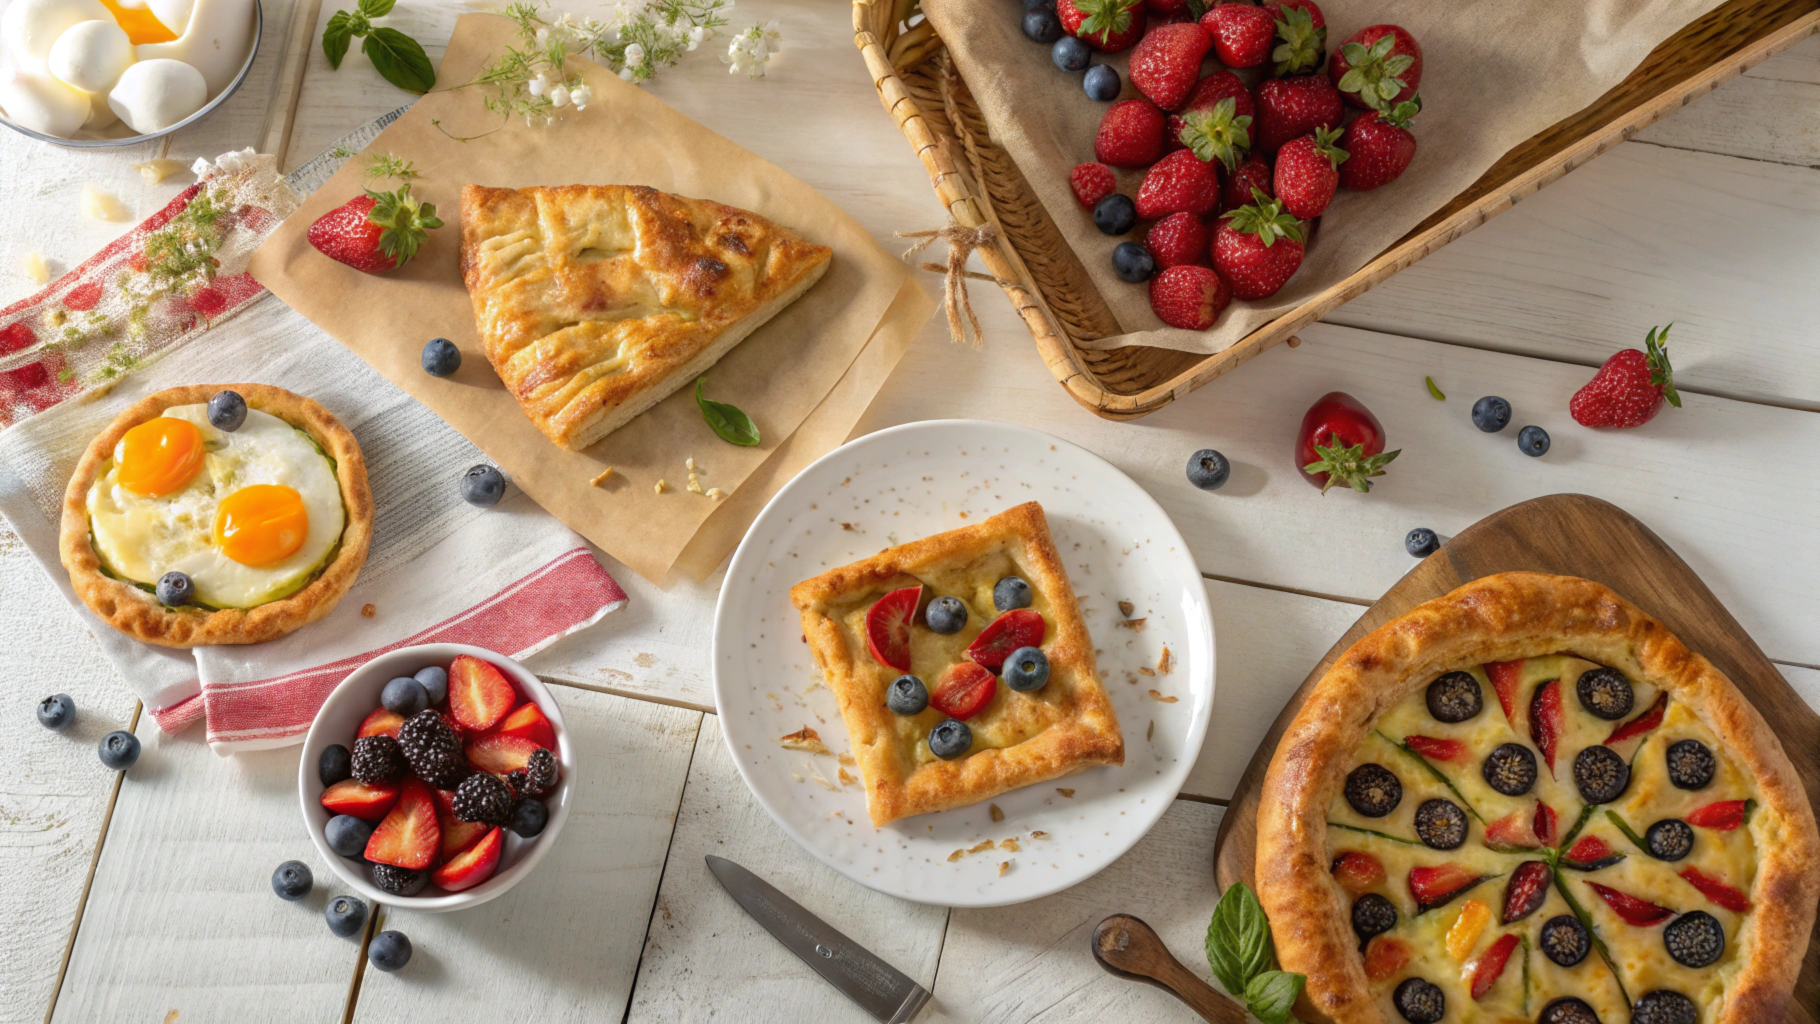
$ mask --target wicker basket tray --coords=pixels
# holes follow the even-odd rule
[[[930,24],[920,18],[916,0],[853,0],[855,38],[883,104],[910,142],[954,222],[967,228],[996,224],[1000,243],[976,250],[1026,323],[1047,366],[1075,400],[1102,417],[1125,420],[1145,416],[1239,365],[1489,219],[1657,120],[1820,28],[1820,0],[1731,0],[1667,39],[1626,79],[1587,108],[1512,149],[1476,182],[1364,266],[1227,348],[1210,355],[1139,346],[1097,351],[1079,343],[1121,333],[1106,303],[1006,152],[992,143],[981,113]]]

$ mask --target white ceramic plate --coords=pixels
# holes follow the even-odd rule
[[[1041,897],[1078,883],[1106,867],[1136,843],[1168,808],[1199,752],[1214,696],[1214,638],[1203,580],[1179,533],[1158,504],[1120,470],[1083,448],[1029,428],[983,421],[943,420],[902,425],[852,441],[814,463],[780,491],[754,522],[730,563],[716,612],[712,662],[717,706],[729,750],[757,800],[794,839],[830,867],[870,888],[915,901],[958,907],[997,906]],[[870,824],[860,783],[842,784],[836,756],[813,756],[781,747],[776,740],[809,724],[838,755],[850,748],[835,698],[821,681],[787,592],[796,582],[902,542],[968,524],[1033,498],[1041,502],[1096,646],[1100,673],[1115,706],[1125,741],[1125,764],[1016,790],[975,806],[900,820],[880,829]],[[1119,601],[1130,601],[1142,628],[1123,627]],[[1170,673],[1156,671],[1166,644],[1174,664]],[[949,859],[990,840],[995,847]]]

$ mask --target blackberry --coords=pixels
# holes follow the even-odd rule
[[[1362,945],[1376,935],[1390,931],[1397,923],[1399,915],[1395,907],[1387,898],[1375,893],[1367,893],[1359,898],[1353,905],[1351,912],[1351,921],[1353,929],[1360,939]]]
[[[1394,991],[1393,1000],[1400,1015],[1411,1024],[1436,1024],[1445,1017],[1446,1005],[1445,994],[1440,988],[1421,978],[1411,977],[1402,982]]]
[[[1542,1011],[1538,1019],[1539,1024],[1600,1024],[1597,1014],[1585,1001],[1574,997],[1565,997],[1550,1002]]]
[[[1539,935],[1539,945],[1549,960],[1562,967],[1573,967],[1585,959],[1591,948],[1590,934],[1584,925],[1572,915],[1564,914],[1550,919],[1542,925]]]
[[[412,772],[437,789],[453,789],[473,772],[466,762],[461,738],[436,709],[424,709],[408,719],[398,730],[397,743]]]
[[[1678,788],[1686,790],[1698,790],[1710,784],[1716,772],[1716,760],[1711,750],[1698,740],[1684,739],[1669,746],[1666,753],[1668,772],[1671,782]]]
[[[1632,1024],[1698,1024],[1699,1018],[1698,1008],[1689,997],[1673,990],[1656,990],[1645,994],[1635,1002],[1631,1016]]]
[[[1529,792],[1537,781],[1538,769],[1534,753],[1527,747],[1514,742],[1501,744],[1486,757],[1482,767],[1483,778],[1491,788],[1507,796],[1520,796]]]
[[[400,896],[411,896],[422,890],[428,881],[429,875],[428,871],[417,871],[376,862],[372,862],[369,866],[374,882],[383,891]]]
[[[1695,837],[1692,827],[1682,820],[1670,818],[1655,822],[1645,831],[1645,841],[1651,855],[1657,859],[1670,862],[1681,860],[1691,852]]]
[[[1602,804],[1614,800],[1624,792],[1630,779],[1630,768],[1621,757],[1609,748],[1601,745],[1583,748],[1574,760],[1573,773],[1575,784],[1583,799],[1589,804]]]
[[[1390,814],[1401,801],[1402,788],[1399,778],[1389,770],[1375,763],[1365,763],[1352,770],[1346,778],[1345,796],[1348,803],[1354,810],[1365,817],[1379,818]]]
[[[1628,680],[1619,672],[1611,668],[1601,667],[1582,673],[1577,682],[1577,693],[1581,704],[1586,710],[1599,718],[1609,721],[1615,721],[1627,716],[1634,706],[1634,691]]]
[[[364,784],[392,781],[404,775],[408,767],[398,741],[390,736],[377,735],[358,738],[353,745],[350,767],[354,778]]]
[[[507,774],[506,781],[519,795],[530,797],[541,797],[549,793],[556,784],[558,772],[557,763],[553,753],[547,749],[539,748],[530,755],[525,768],[515,770]]]
[[[1437,798],[1425,801],[1418,807],[1415,817],[1415,828],[1418,836],[1425,845],[1438,850],[1452,850],[1462,845],[1466,837],[1468,826],[1466,814],[1457,804],[1445,799]]]
[[[1476,678],[1464,671],[1454,671],[1441,676],[1429,684],[1426,694],[1426,701],[1429,713],[1439,721],[1447,723],[1457,723],[1469,720],[1477,716],[1483,708],[1482,690]]]
[[[494,825],[503,825],[509,822],[513,804],[513,795],[506,783],[491,774],[475,773],[459,785],[452,800],[452,811],[457,820],[465,822],[482,822]]]
[[[1663,931],[1663,940],[1668,953],[1677,963],[1690,968],[1704,968],[1718,961],[1724,952],[1725,938],[1723,927],[1717,919],[1705,911],[1694,911],[1682,915],[1666,925]]]

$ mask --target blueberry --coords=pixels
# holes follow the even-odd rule
[[[900,715],[914,715],[920,713],[928,706],[929,698],[926,686],[922,680],[914,675],[906,674],[898,677],[889,686],[887,692],[887,707],[894,713]]]
[[[1438,550],[1440,543],[1439,538],[1433,530],[1425,527],[1419,527],[1411,530],[1406,536],[1405,543],[1406,549],[1411,556],[1422,558]]]
[[[190,576],[180,571],[166,572],[159,580],[154,594],[161,604],[171,607],[180,607],[188,604],[194,598],[194,583]]]
[[[968,611],[964,603],[951,595],[934,598],[925,610],[925,622],[932,631],[944,635],[949,635],[959,632],[965,625],[968,619]]]
[[[271,882],[274,891],[282,899],[289,901],[299,900],[309,893],[313,885],[313,877],[310,868],[300,861],[290,860],[279,865],[272,875]]]
[[[1123,235],[1131,231],[1136,222],[1135,204],[1131,198],[1119,193],[1114,193],[1104,197],[1095,205],[1092,216],[1095,226],[1104,234],[1111,236]]]
[[[1062,27],[1058,18],[1054,12],[1044,9],[1029,10],[1022,18],[1022,28],[1025,35],[1034,42],[1047,44],[1054,42],[1062,36]]]
[[[409,961],[413,952],[410,940],[400,932],[388,930],[375,935],[369,943],[367,954],[370,963],[380,971],[391,972],[402,969]]]
[[[345,745],[333,744],[324,749],[319,756],[319,779],[326,788],[351,777],[351,753]]]
[[[946,719],[935,727],[930,734],[928,741],[931,751],[937,756],[945,760],[952,760],[966,754],[972,743],[971,729],[964,723],[954,719]]]
[[[1101,102],[1110,102],[1118,97],[1123,87],[1118,71],[1109,65],[1097,64],[1088,68],[1083,79],[1083,88],[1088,98]]]
[[[1008,576],[999,580],[994,586],[993,597],[996,610],[1003,612],[1027,607],[1032,603],[1033,592],[1029,584],[1018,576]]]
[[[425,687],[412,677],[398,677],[389,681],[382,690],[380,702],[385,709],[406,718],[410,718],[419,712],[425,710],[430,704],[429,696]]]
[[[507,826],[510,831],[524,838],[533,838],[542,832],[548,822],[548,809],[541,800],[527,798],[519,801],[513,808]]]
[[[238,430],[243,424],[247,415],[247,404],[241,395],[231,390],[223,390],[212,396],[208,404],[207,413],[210,424],[220,430],[230,432]]]
[[[140,753],[140,741],[132,733],[122,730],[116,730],[103,737],[98,746],[98,755],[105,766],[114,770],[124,770],[131,767],[136,761]]]
[[[1189,481],[1198,488],[1211,491],[1222,487],[1230,477],[1230,463],[1223,454],[1214,449],[1203,449],[1194,453],[1188,461],[1186,470]]]
[[[1134,284],[1148,281],[1156,271],[1155,258],[1144,245],[1134,241],[1120,243],[1113,251],[1112,260],[1115,275],[1125,282]]]
[[[1522,428],[1518,436],[1518,447],[1523,453],[1532,457],[1538,457],[1544,454],[1549,450],[1551,442],[1550,437],[1546,430],[1539,426],[1531,425]]]
[[[1047,657],[1039,647],[1027,646],[1014,651],[1006,661],[1002,669],[1004,682],[1012,689],[1021,692],[1033,692],[1041,689],[1047,682],[1050,676],[1050,667]]]
[[[329,901],[325,911],[325,919],[332,933],[341,937],[349,937],[358,932],[365,923],[368,909],[364,902],[355,897],[343,895],[335,897]]]
[[[1064,36],[1054,42],[1052,49],[1052,61],[1059,70],[1072,73],[1086,70],[1091,60],[1092,50],[1086,43],[1074,36]]]
[[[1471,412],[1472,422],[1482,431],[1495,434],[1507,426],[1511,417],[1511,406],[1505,399],[1495,396],[1486,396],[1479,399],[1473,406]]]
[[[503,496],[505,488],[505,478],[496,467],[485,464],[478,464],[465,471],[460,482],[461,496],[469,503],[482,508],[494,506]]]
[[[340,856],[354,858],[362,856],[375,827],[372,823],[353,816],[343,814],[330,818],[324,829],[325,840],[330,849]]]
[[[45,698],[39,702],[37,710],[38,721],[45,727],[54,730],[63,730],[73,721],[76,709],[71,697],[66,694],[57,694]]]
[[[1053,9],[1054,4],[1054,0],[1024,0],[1024,6],[1026,10]]]
[[[430,666],[416,672],[413,677],[425,690],[432,705],[440,705],[447,695],[448,679],[447,670],[438,666]]]
[[[436,377],[447,377],[453,375],[459,368],[462,360],[460,350],[446,338],[434,338],[424,346],[421,356],[421,365],[425,372]]]

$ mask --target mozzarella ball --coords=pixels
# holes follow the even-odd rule
[[[113,20],[80,22],[60,35],[50,50],[48,64],[51,74],[66,84],[91,93],[104,93],[110,90],[121,74],[135,60],[133,48],[126,33]]]
[[[160,58],[135,62],[125,70],[108,95],[108,105],[134,131],[144,134],[162,130],[178,123],[200,109],[207,100],[207,87],[201,72],[189,65],[175,60]]]
[[[91,114],[88,95],[45,75],[27,74],[16,71],[0,72],[0,107],[10,119],[22,126],[43,134],[63,138],[73,138]]]
[[[111,21],[111,14],[96,0],[9,0],[0,14],[0,37],[19,70],[40,75],[48,71],[48,55],[55,41],[69,28],[85,20]]]

